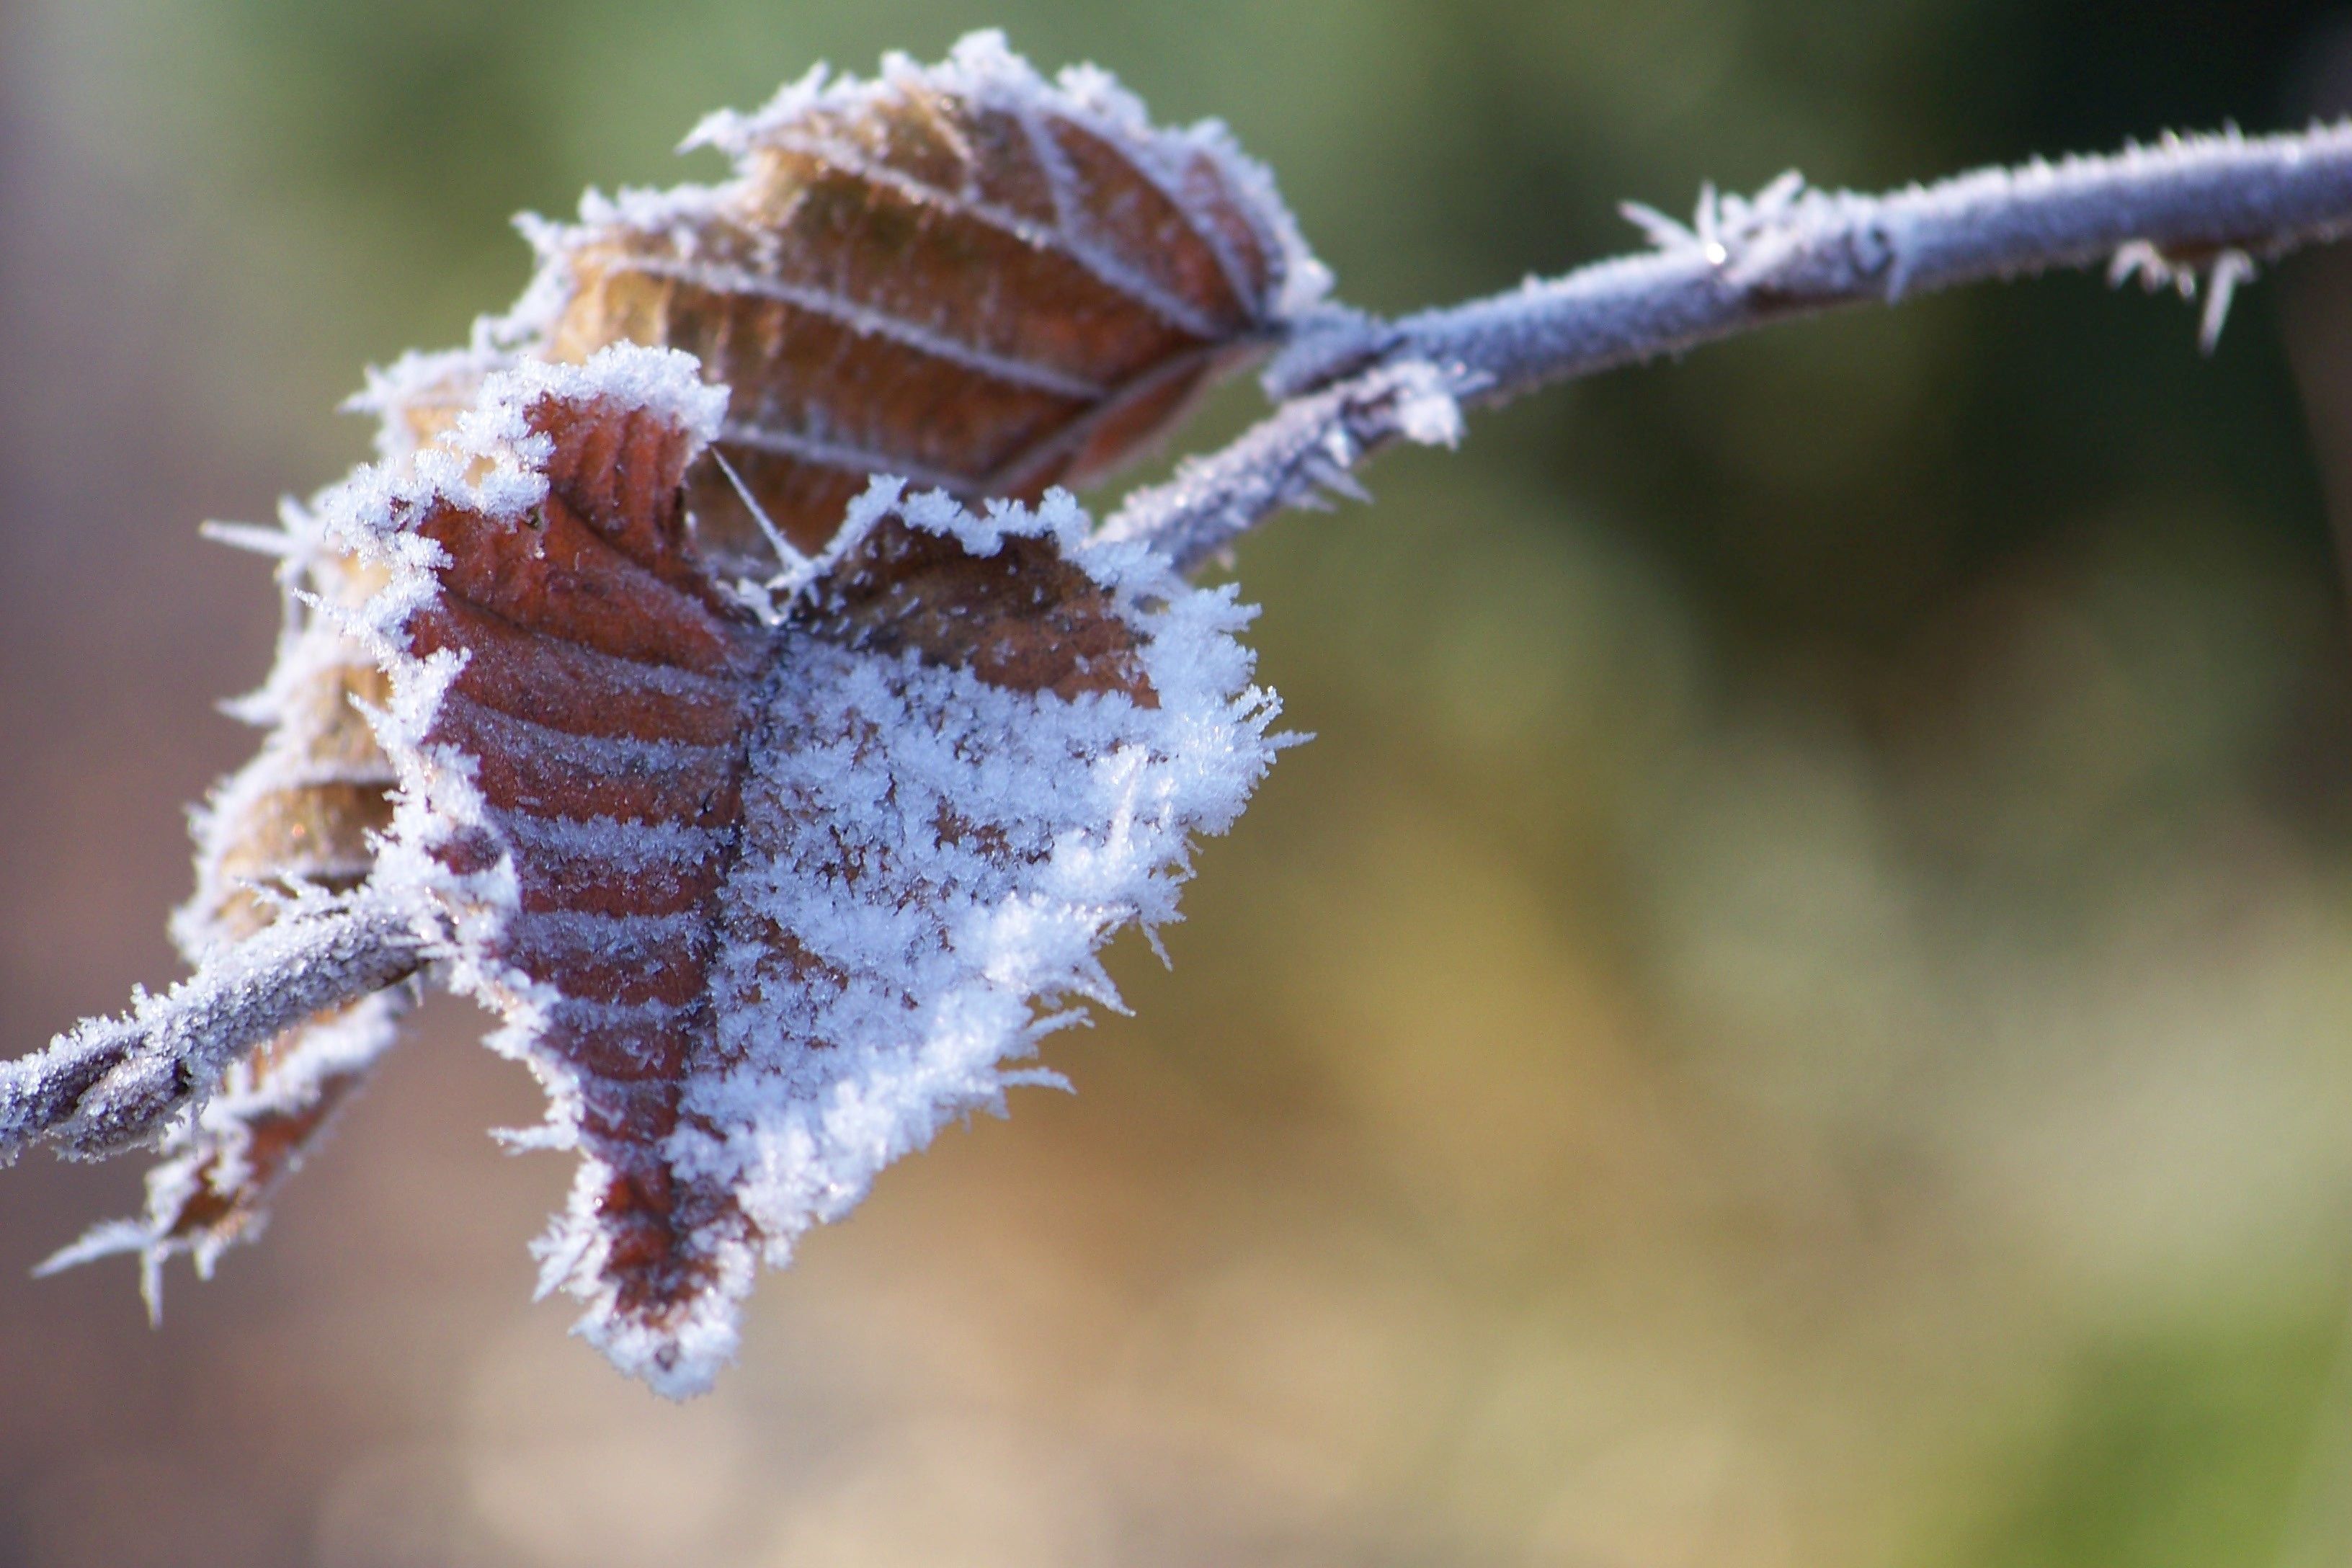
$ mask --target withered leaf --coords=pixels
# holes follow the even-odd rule
[[[768,516],[800,552],[822,549],[870,476],[885,472],[968,498],[1037,499],[1049,485],[1085,483],[1114,468],[1177,417],[1207,379],[1263,346],[1326,285],[1267,178],[1215,125],[1159,129],[1113,80],[1089,69],[1045,81],[992,34],[979,34],[935,67],[892,56],[872,82],[813,73],[751,115],[715,114],[688,142],[723,151],[737,165],[729,183],[586,199],[575,226],[533,225],[544,265],[521,303],[467,354],[414,361],[378,384],[373,397],[394,417],[428,429],[463,402],[497,346],[572,363],[615,342],[678,347],[698,356],[706,380],[730,387],[730,411],[713,451],[730,461]],[[690,472],[691,503],[704,548],[721,562],[768,558],[768,541],[715,461],[703,459]]]
[[[711,571],[688,530],[682,476],[719,426],[722,399],[683,354],[621,347],[574,369],[534,363],[492,376],[446,450],[405,483],[353,485],[322,510],[333,536],[393,573],[367,612],[394,684],[381,733],[403,784],[374,885],[407,896],[452,959],[452,979],[507,1019],[494,1044],[530,1064],[552,1099],[544,1139],[583,1155],[572,1204],[541,1246],[548,1278],[589,1302],[583,1329],[619,1363],[671,1394],[699,1389],[732,1352],[738,1304],[760,1260],[782,1263],[800,1232],[855,1204],[876,1172],[961,1113],[994,1105],[1066,996],[1110,996],[1093,952],[1122,923],[1169,920],[1192,834],[1227,824],[1271,759],[1272,699],[1251,686],[1231,592],[1192,589],[1141,548],[1096,542],[1067,496],[971,513],[946,495],[877,481],[804,579],[751,608]]]
[[[393,774],[359,705],[381,705],[390,695],[386,673],[326,615],[300,616],[293,601],[269,681],[231,710],[270,730],[257,755],[219,787],[195,819],[197,890],[172,920],[173,941],[193,965],[236,946],[274,921],[281,900],[305,890],[346,891],[363,883],[374,865],[373,836],[390,826]],[[150,1311],[160,1309],[161,1264],[184,1252],[206,1276],[224,1247],[261,1235],[270,1194],[323,1136],[335,1113],[394,1041],[411,994],[404,988],[381,993],[288,1030],[236,1063],[206,1102],[163,1134],[161,1162],[148,1173],[144,1215],[98,1226],[44,1267],[59,1267],[119,1251],[140,1254]],[[319,545],[306,517],[289,510],[280,575],[348,613],[383,587],[385,574]]]

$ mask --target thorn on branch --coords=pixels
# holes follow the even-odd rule
[[[2204,310],[2201,313],[2199,338],[2200,350],[2210,356],[2216,349],[2237,286],[2252,279],[2257,272],[2253,259],[2242,250],[2224,250],[2211,265]]]
[[[2204,298],[2199,322],[2198,342],[2200,352],[2210,355],[2216,350],[2237,288],[2258,275],[2255,261],[2246,250],[2232,247],[2200,252],[2170,253],[2149,240],[2133,240],[2116,248],[2106,275],[2110,287],[2119,287],[2137,279],[2148,294],[2170,288],[2184,301],[2196,301],[2202,287]]]

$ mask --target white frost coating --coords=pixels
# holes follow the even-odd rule
[[[1423,362],[1409,362],[1399,367],[1400,384],[1394,416],[1399,435],[1418,445],[1457,447],[1465,429],[1456,387],[1439,368]]]
[[[482,318],[476,321],[468,348],[431,352],[408,350],[388,366],[369,366],[365,372],[362,389],[344,399],[340,411],[370,416],[378,421],[374,442],[378,461],[391,468],[411,461],[422,446],[408,416],[420,408],[470,401],[473,389],[490,373],[511,368],[518,362],[510,345],[498,341],[494,332],[501,318]]]
[[[1705,191],[1690,226],[1638,205],[1627,212],[1657,247],[1650,256],[1621,258],[1469,304],[1423,313],[1394,324],[1391,352],[1486,371],[1498,400],[1537,384],[1633,362],[1800,312],[2060,268],[2102,265],[2124,248],[2144,247],[2169,257],[2263,256],[2342,234],[2352,223],[2352,124],[2340,123],[2287,136],[2172,135],[2113,154],[1989,168],[1878,195],[1811,188],[1791,171],[1750,197]]]
[[[547,484],[541,468],[552,453],[551,438],[529,429],[527,412],[543,398],[573,403],[605,401],[618,408],[642,410],[688,430],[698,444],[714,439],[723,418],[728,389],[701,381],[696,358],[682,351],[624,342],[606,347],[578,366],[528,359],[488,374],[451,432],[415,453],[405,471],[367,465],[318,500],[320,525],[332,543],[376,563],[430,565],[439,561],[439,547],[397,526],[403,509],[425,509],[437,500],[498,519],[520,519],[545,499]],[[407,605],[372,605],[366,620],[383,631],[404,620]],[[429,581],[411,574],[405,592],[429,593]]]
[[[1350,471],[1367,454],[1397,438],[1452,446],[1462,435],[1461,402],[1482,388],[1482,377],[1411,359],[1381,364],[1315,394],[1292,398],[1226,448],[1208,459],[1185,459],[1170,480],[1132,493],[1103,526],[1103,537],[1149,547],[1185,572],[1213,557],[1259,521],[1288,506],[1321,506],[1331,494],[1365,499]]]
[[[601,351],[583,365],[568,365],[532,361],[516,368],[508,384],[517,389],[503,399],[512,407],[524,408],[542,395],[574,403],[605,400],[622,407],[640,410],[682,428],[699,444],[714,440],[726,410],[728,389],[701,382],[698,359],[684,351],[621,343]],[[502,401],[496,392],[488,395],[494,401]]]
[[[694,371],[699,363],[682,351],[622,343],[627,354],[593,356],[594,368],[553,363],[514,352],[544,324],[564,298],[562,279],[548,278],[543,269],[509,316],[478,320],[469,348],[432,353],[407,352],[388,366],[369,367],[363,389],[344,401],[343,410],[374,416],[381,421],[376,439],[380,464],[389,470],[416,460],[447,461],[433,454],[452,449],[459,459],[520,455],[527,468],[531,453],[511,447],[522,411],[541,395],[570,398],[602,395],[672,418],[706,441],[714,438],[724,410],[725,390],[679,377],[679,366]],[[420,447],[400,415],[412,406],[442,399],[463,404],[460,439]],[[559,230],[530,219],[521,226],[546,256]],[[487,390],[493,378],[508,390],[493,396]],[[583,202],[591,205],[600,199],[591,191]]]
[[[241,832],[276,810],[275,797],[287,791],[326,785],[379,788],[392,782],[388,763],[372,752],[321,743],[334,717],[321,710],[322,696],[342,690],[342,672],[369,666],[369,655],[313,605],[351,598],[350,564],[337,558],[310,511],[289,499],[280,505],[279,531],[240,530],[240,542],[274,556],[284,612],[275,660],[262,688],[220,705],[232,718],[273,731],[247,764],[219,783],[190,817],[196,847],[196,887],[189,901],[173,913],[170,928],[174,942],[190,963],[200,964],[244,933],[222,923],[222,912],[247,889],[268,898],[299,890],[300,878],[349,885],[364,878],[369,863],[330,857],[325,845],[314,845],[307,862],[280,868],[287,885],[256,889],[228,868]]]
[[[136,991],[131,1009],[121,1017],[88,1019],[39,1053],[0,1063],[0,1165],[34,1142],[49,1142],[72,1155],[100,1157],[155,1142],[184,1106],[205,1102],[245,1052],[331,1008],[359,1000],[408,975],[419,962],[404,911],[393,901],[363,892],[348,899],[312,897],[238,945],[216,952],[197,973],[160,995]]]
[[[457,834],[491,825],[495,815],[474,786],[476,764],[463,751],[425,740],[462,663],[447,649],[419,659],[405,652],[405,625],[439,590],[433,570],[446,560],[439,544],[402,526],[439,502],[503,520],[518,519],[545,498],[551,439],[528,428],[527,412],[542,398],[644,410],[684,426],[699,444],[715,434],[725,407],[727,388],[703,384],[691,354],[625,343],[606,348],[578,366],[528,361],[489,375],[449,437],[415,455],[410,471],[396,478],[366,467],[320,500],[320,522],[337,545],[392,569],[392,580],[349,624],[394,675],[394,700],[370,720],[399,777],[392,829],[379,850],[373,883],[406,900],[415,913],[418,936],[453,961],[452,984],[478,995],[510,978],[484,971],[480,955],[487,942],[519,908],[514,874],[506,862],[461,879],[433,857]]]

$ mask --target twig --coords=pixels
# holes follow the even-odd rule
[[[140,994],[127,1016],[89,1020],[42,1051],[0,1064],[0,1165],[37,1142],[54,1142],[68,1155],[97,1157],[150,1142],[181,1106],[209,1094],[227,1065],[251,1047],[321,1012],[396,984],[421,967],[425,954],[406,919],[390,900],[364,893],[349,899],[293,905],[278,921],[207,962],[198,973],[160,996]]]
[[[1149,541],[1189,570],[1283,507],[1314,501],[1362,457],[1395,439],[1453,441],[1459,426],[1441,415],[1444,400],[1497,405],[1541,385],[1654,358],[1759,326],[1844,305],[1884,301],[1977,281],[2131,259],[2130,273],[2192,293],[2200,272],[2212,281],[2200,335],[2210,345],[2231,289],[2252,274],[2252,262],[2352,232],[2352,124],[2338,123],[2292,135],[2173,137],[2116,154],[1982,171],[1879,196],[1809,190],[1791,174],[1750,199],[1706,193],[1690,226],[1642,207],[1626,209],[1656,247],[1469,303],[1382,323],[1339,311],[1307,323],[1268,373],[1269,390],[1287,399],[1270,417],[1218,453],[1183,464],[1170,482],[1133,493],[1104,526],[1108,536]]]

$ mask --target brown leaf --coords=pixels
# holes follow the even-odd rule
[[[1106,78],[1074,74],[1049,84],[984,34],[934,68],[891,58],[877,81],[809,79],[750,117],[716,116],[697,135],[737,161],[734,182],[587,204],[580,226],[541,233],[548,268],[519,314],[533,352],[573,363],[617,341],[679,348],[698,355],[706,379],[732,388],[727,424],[717,445],[779,528],[803,552],[821,549],[870,476],[886,472],[969,498],[1036,498],[1048,485],[1085,483],[1115,467],[1167,426],[1211,376],[1262,345],[1321,282],[1265,176],[1215,129],[1161,130]],[[691,473],[692,509],[719,556],[763,556],[766,544],[726,478],[707,459]]]
[[[437,910],[457,982],[507,1018],[499,1046],[530,1063],[554,1102],[547,1138],[583,1156],[572,1205],[542,1245],[549,1278],[591,1302],[583,1328],[619,1363],[670,1394],[700,1388],[732,1352],[736,1310],[760,1259],[781,1262],[800,1231],[851,1203],[873,1173],[951,1117],[1002,1093],[1002,1058],[1031,1049],[1055,996],[1108,993],[1091,952],[1125,919],[1167,919],[1190,831],[1221,826],[1267,763],[1269,704],[1248,687],[1229,596],[1188,588],[1132,546],[1090,549],[1074,504],[971,515],[946,498],[877,484],[811,576],[754,612],[720,584],[686,525],[685,477],[723,406],[685,355],[622,347],[575,368],[534,363],[492,375],[440,458],[388,492],[356,486],[328,508],[331,527],[394,570],[368,623],[392,651],[393,700],[384,736],[404,787],[377,888]]]
[[[325,616],[308,615],[287,631],[268,685],[238,706],[245,716],[272,726],[256,757],[219,786],[195,821],[197,889],[171,922],[175,942],[192,963],[268,926],[277,917],[273,899],[304,889],[344,892],[362,883],[373,867],[373,837],[391,826],[393,772],[358,704],[379,706],[389,698],[389,680],[376,661]],[[333,1114],[394,1037],[405,999],[389,995],[286,1032],[247,1056],[203,1112],[166,1137],[163,1161],[149,1173],[145,1216],[93,1232],[94,1250],[137,1250],[145,1258],[147,1292],[154,1302],[163,1258],[188,1251],[206,1272],[223,1247],[260,1234],[271,1192],[322,1139]],[[296,547],[280,572],[300,588],[348,614],[383,587],[385,575],[339,552]]]
[[[1026,692],[1049,691],[1066,700],[1086,692],[1121,692],[1145,706],[1157,706],[1157,696],[1136,659],[1136,634],[1115,612],[1104,587],[1063,557],[1052,540],[1008,537],[992,556],[978,557],[955,538],[915,528],[898,516],[884,516],[834,561],[802,619],[814,634],[857,649],[886,654],[909,648],[929,663],[969,668],[989,683]]]
[[[453,768],[466,777],[473,818],[459,828],[437,816],[415,830],[459,890],[490,876],[492,892],[453,894],[453,912],[495,917],[471,951],[488,1000],[530,1023],[524,1054],[578,1097],[577,1138],[596,1173],[595,1214],[608,1245],[602,1270],[628,1318],[656,1323],[709,1289],[709,1232],[734,1221],[727,1191],[677,1180],[663,1148],[677,1126],[683,1084],[716,1046],[707,973],[765,636],[754,616],[721,595],[687,535],[683,469],[702,438],[671,416],[611,396],[541,394],[520,410],[525,431],[547,440],[544,497],[518,516],[443,494],[388,519],[391,531],[438,545],[433,594],[394,627],[412,682],[440,655],[453,666],[410,752],[428,800]]]

